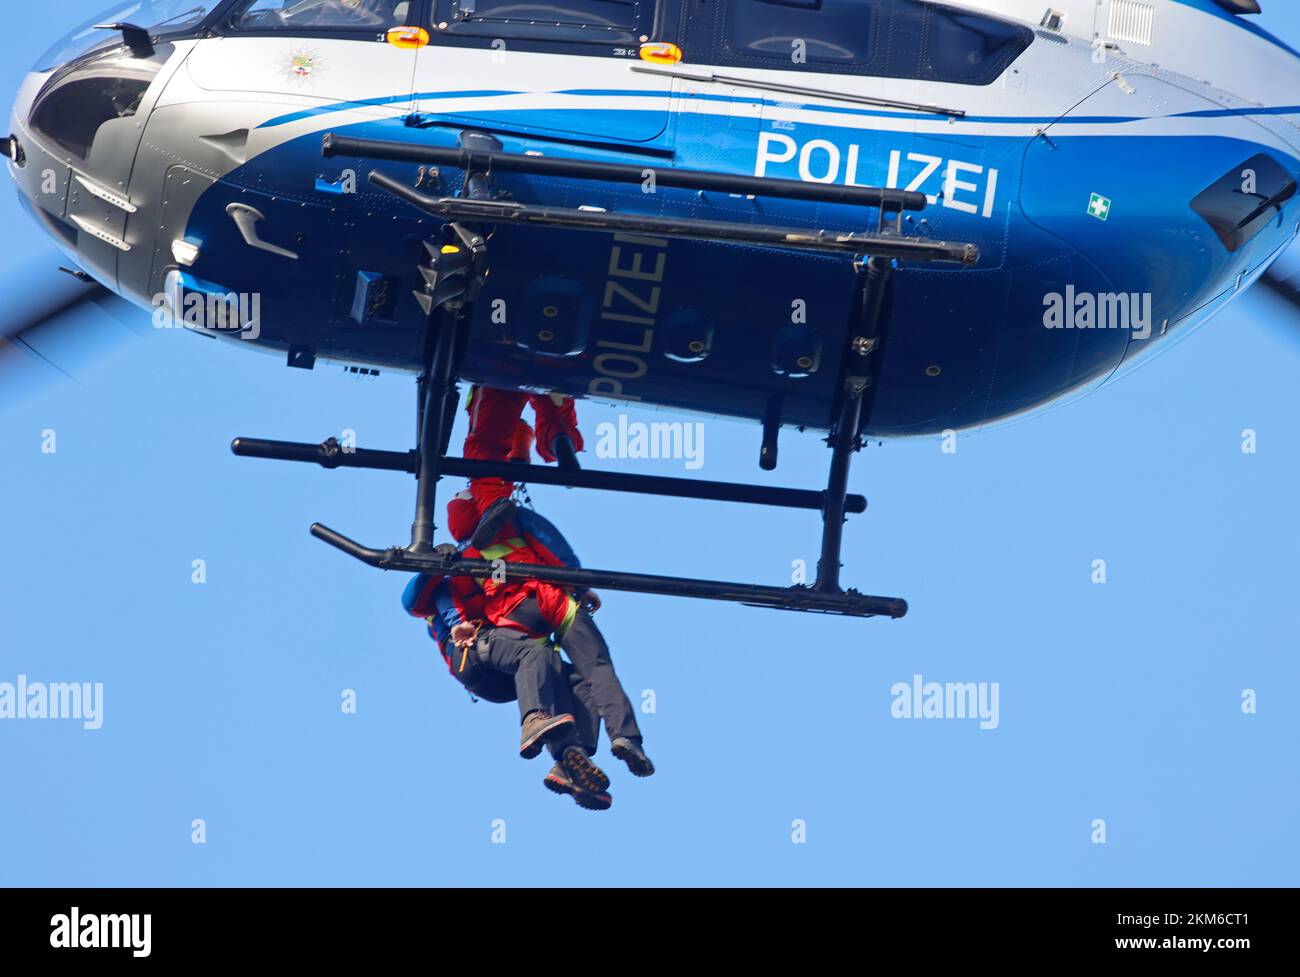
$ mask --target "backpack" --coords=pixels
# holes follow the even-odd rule
[[[419,574],[408,583],[401,600],[407,613],[426,621],[429,635],[435,642],[453,677],[475,697],[498,703],[510,702],[516,699],[513,676],[482,666],[476,647],[458,648],[451,640],[452,629],[459,623],[482,619],[483,593],[472,578]]]

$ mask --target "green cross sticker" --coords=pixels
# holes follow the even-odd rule
[[[1092,193],[1088,207],[1088,213],[1092,216],[1102,221],[1107,221],[1111,210],[1112,202],[1110,199],[1096,193]]]

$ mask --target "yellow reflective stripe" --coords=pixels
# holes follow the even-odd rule
[[[481,400],[475,398],[475,394],[478,389],[476,386],[471,388],[466,401],[466,409],[469,415],[469,428],[470,432],[474,432],[477,428],[478,411]]]
[[[557,638],[562,638],[567,632],[574,622],[578,613],[579,607],[578,603],[573,597],[569,597],[566,614],[564,619],[556,631]]]
[[[514,551],[526,547],[526,542],[522,538],[514,537],[503,543],[490,546],[480,551],[482,558],[488,560],[494,560],[504,558]]]

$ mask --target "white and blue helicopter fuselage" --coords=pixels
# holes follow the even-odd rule
[[[988,424],[1095,386],[1145,353],[1205,320],[1263,273],[1300,230],[1294,194],[1300,159],[1299,54],[1212,0],[1051,0],[976,0],[933,6],[911,0],[721,0],[715,3],[329,0],[232,0],[164,25],[183,5],[163,0],[102,18],[157,27],[148,57],[112,33],[79,31],[66,44],[77,55],[37,66],[13,109],[10,171],[32,212],[84,271],[133,302],[183,320],[192,296],[250,296],[233,337],[296,357],[420,371],[426,318],[413,297],[422,245],[441,223],[368,183],[374,168],[437,197],[457,194],[461,173],[445,167],[321,156],[324,134],[452,147],[468,129],[490,133],[507,153],[644,165],[647,184],[621,185],[513,173],[495,174],[494,191],[527,204],[813,228],[874,229],[876,217],[858,206],[657,187],[652,174],[667,167],[924,192],[929,205],[902,222],[903,235],[978,245],[975,266],[899,264],[891,303],[893,322],[866,433],[876,436],[916,435]],[[572,229],[497,227],[460,375],[478,382],[760,419],[778,398],[784,425],[829,426],[846,330],[857,300],[852,259],[783,249]]]

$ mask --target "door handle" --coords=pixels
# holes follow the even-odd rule
[[[264,214],[252,207],[241,203],[232,203],[227,206],[226,211],[238,228],[246,244],[254,248],[294,260],[298,260],[299,254],[260,239],[257,224],[266,219]]]

